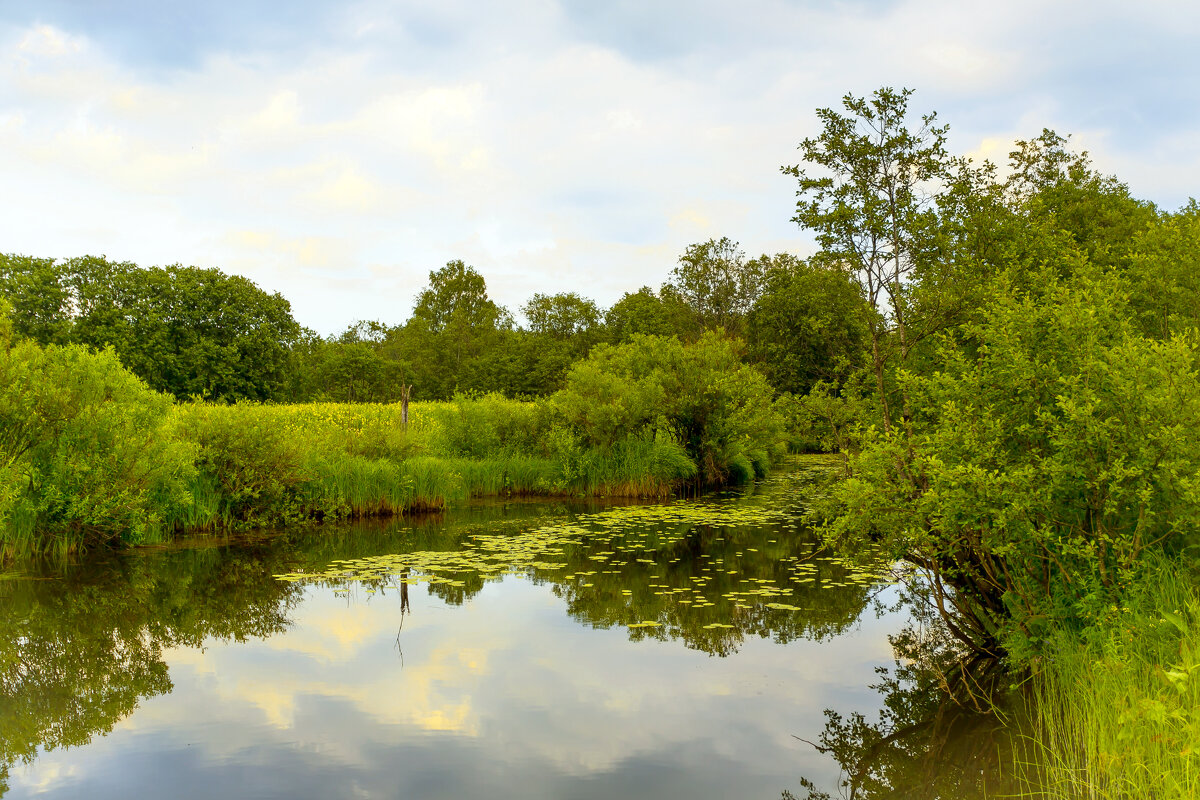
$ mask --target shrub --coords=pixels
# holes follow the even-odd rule
[[[0,344],[0,524],[9,551],[64,552],[117,539],[134,543],[161,535],[163,524],[191,502],[186,487],[194,476],[193,449],[174,435],[170,397],[148,389],[142,381],[123,368],[111,350],[94,353],[79,345],[41,347],[30,341]]]
[[[557,409],[577,431],[582,441],[591,447],[610,448],[626,436],[641,435],[678,442],[699,469],[699,480],[712,485],[728,480],[732,463],[753,464],[752,452],[761,464],[781,453],[785,445],[782,417],[774,406],[772,389],[762,375],[739,360],[736,342],[719,333],[707,333],[694,344],[683,344],[676,338],[636,335],[627,344],[598,346],[587,359],[576,364],[568,374],[564,389],[553,398]]]

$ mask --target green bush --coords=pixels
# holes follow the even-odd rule
[[[215,479],[222,497],[221,516],[243,523],[276,523],[298,518],[307,513],[301,487],[313,478],[314,472],[306,462],[309,451],[304,440],[287,427],[272,423],[269,417],[255,414],[237,414],[235,408],[210,404],[194,404],[178,415],[180,435],[198,447],[197,464],[201,471]]]
[[[900,554],[938,574],[956,634],[978,646],[1007,651],[1019,664],[1040,651],[1053,621],[1072,630],[1086,627],[1124,591],[1140,556],[1194,543],[1200,520],[1200,427],[1199,339],[1192,333],[1160,341],[1145,339],[1132,327],[1124,286],[1118,278],[1080,267],[1075,278],[1060,281],[1048,270],[1037,294],[999,286],[980,319],[941,339],[940,371],[923,376],[900,377],[916,409],[911,435],[874,433],[852,463],[854,475],[835,488],[844,512],[829,530],[839,539],[880,538]]]
[[[544,449],[543,441],[547,431],[553,424],[549,417],[550,408],[544,403],[513,400],[494,393],[477,396],[457,395],[453,402],[437,405],[433,413],[438,422],[438,434],[433,446],[436,455],[481,459],[504,455],[541,453]]]
[[[161,536],[165,525],[191,503],[187,487],[195,476],[194,449],[174,435],[170,397],[153,391],[123,367],[111,351],[94,353],[79,345],[41,347],[30,341],[0,343],[0,532],[8,552],[67,552],[95,544],[117,540],[137,542]]]
[[[707,333],[693,344],[684,344],[675,338],[635,335],[627,344],[599,346],[569,371],[563,390],[553,397],[556,408],[574,428],[585,446],[607,450],[631,435],[648,435],[651,440],[677,442],[698,469],[698,479],[705,484],[720,484],[730,479],[732,465],[753,464],[752,452],[763,466],[786,448],[783,421],[773,402],[773,391],[762,374],[740,362],[736,342],[719,333]]]

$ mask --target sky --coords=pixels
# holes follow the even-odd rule
[[[1190,0],[1016,0],[979,4],[950,0],[698,0],[322,1],[0,0],[0,252],[62,258],[94,253],[147,266],[182,263],[238,273],[289,299],[298,322],[329,335],[358,320],[403,323],[432,270],[460,258],[484,275],[491,297],[516,313],[533,293],[577,292],[606,308],[630,290],[662,284],[688,244],[728,235],[748,253],[812,253],[812,239],[794,224],[795,181],[779,170],[798,161],[798,142],[819,132],[815,110],[885,86],[915,89],[909,108],[949,122],[951,151],[1003,162],[1014,141],[1054,128],[1142,197],[1172,211],[1200,192],[1200,4]]]

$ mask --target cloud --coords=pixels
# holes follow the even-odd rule
[[[807,253],[811,240],[791,223],[794,187],[777,168],[796,159],[796,143],[817,130],[813,109],[885,85],[917,87],[914,109],[938,109],[958,150],[1004,154],[1011,138],[1035,135],[1045,126],[1082,133],[1100,166],[1117,168],[1133,188],[1172,208],[1193,192],[1200,169],[1185,143],[1200,124],[1200,88],[1187,43],[1200,26],[1200,10],[1160,0],[1132,10],[1119,3],[1092,4],[1085,10],[1021,2],[978,7],[940,0],[836,4],[758,0],[743,8],[714,2],[604,5],[528,0],[501,8],[461,2],[299,3],[266,26],[276,4],[213,2],[176,16],[139,0],[122,0],[102,15],[89,4],[7,3],[0,12],[0,160],[10,200],[0,224],[4,250],[59,257],[99,251],[141,263],[191,263],[237,271],[290,299],[301,322],[328,334],[361,317],[402,322],[431,269],[459,257],[481,269],[496,300],[515,309],[534,292],[579,291],[606,305],[644,284],[658,285],[688,243],[728,235],[750,252],[785,249]]]

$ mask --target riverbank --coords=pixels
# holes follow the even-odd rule
[[[1146,563],[1120,605],[1111,605],[1106,616],[1083,632],[1057,631],[1032,675],[1032,726],[1025,743],[1028,749],[1017,757],[1027,772],[1026,798],[1085,798],[1101,800],[1124,798],[1200,798],[1200,594],[1197,570],[1180,559],[1157,558]]]
[[[547,401],[520,401],[488,396],[451,402],[410,403],[407,423],[403,422],[400,404],[186,405],[174,409],[180,436],[196,446],[198,471],[190,489],[193,500],[167,527],[190,529],[288,523],[304,519],[356,518],[437,509],[474,497],[525,495],[547,496],[576,495],[636,497],[666,497],[697,476],[697,466],[680,444],[666,437],[630,435],[608,448],[586,447],[562,425]]]
[[[126,370],[114,352],[7,339],[0,328],[0,559],[24,555],[65,554],[95,546],[163,541],[172,534],[401,513],[439,508],[468,497],[530,494],[662,497],[683,489],[705,489],[750,481],[786,450],[784,424],[765,377],[739,361],[736,343],[716,333],[687,344],[673,338],[638,336],[625,345],[599,347],[571,368],[559,393],[531,400],[515,400],[494,394],[423,403],[399,404],[281,404],[174,402]]]

